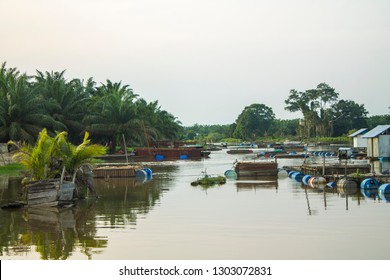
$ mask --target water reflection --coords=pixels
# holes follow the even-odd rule
[[[240,179],[236,181],[236,185],[237,191],[246,191],[251,190],[255,191],[258,189],[273,189],[277,190],[278,188],[278,181],[273,178],[274,177],[268,178],[243,178],[241,177]]]
[[[100,179],[95,180],[95,187],[98,194],[98,198],[82,200],[77,202],[74,207],[69,208],[45,207],[33,207],[17,209],[0,210],[0,256],[22,256],[30,252],[33,247],[41,259],[67,259],[76,251],[81,252],[87,259],[91,259],[92,255],[101,253],[108,246],[109,240],[107,236],[98,236],[99,228],[115,228],[134,227],[138,217],[146,215],[154,205],[158,203],[164,191],[169,190],[163,180],[146,182],[142,183],[133,178],[129,179],[111,179],[107,181]],[[1,203],[16,200],[20,194],[20,178],[4,180],[0,190],[1,194]]]

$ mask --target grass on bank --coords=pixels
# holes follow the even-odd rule
[[[20,173],[26,170],[24,166],[22,164],[18,163],[11,163],[1,166],[0,167],[0,176],[18,176],[22,174]]]

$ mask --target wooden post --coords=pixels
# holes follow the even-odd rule
[[[128,165],[129,162],[128,161],[127,146],[125,140],[124,134],[122,134],[122,135],[124,146],[125,153],[126,157],[126,162]]]
[[[325,173],[325,153],[323,156],[323,169],[322,174],[324,177]]]

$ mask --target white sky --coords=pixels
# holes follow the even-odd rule
[[[138,94],[148,102],[158,100],[161,107],[176,116],[184,125],[201,124],[232,124],[245,107],[254,103],[262,103],[272,108],[277,118],[284,119],[300,117],[299,113],[292,114],[284,110],[290,89],[304,90],[314,88],[321,82],[326,82],[340,93],[339,98],[351,100],[364,105],[371,115],[389,114],[390,96],[390,0],[160,0],[0,0],[0,63],[6,61],[8,67],[17,67],[20,71],[35,75],[35,70],[46,71],[66,71],[66,79],[93,77],[96,82],[103,82],[107,79],[129,85]]]

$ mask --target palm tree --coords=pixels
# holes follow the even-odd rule
[[[65,128],[69,133],[69,136],[73,141],[80,140],[82,132],[84,128],[82,122],[85,112],[87,101],[89,97],[81,80],[75,79],[68,82],[65,80],[64,75],[65,71],[52,73],[47,72],[44,74],[38,70],[35,78],[35,82],[33,85],[33,89],[37,94],[42,95],[46,102],[45,103],[48,114],[55,120],[63,124]],[[87,85],[91,82],[89,79]]]
[[[54,150],[57,157],[61,159],[63,167],[73,176],[72,182],[75,182],[76,175],[79,170],[83,165],[90,164],[94,157],[103,155],[106,153],[106,149],[103,146],[90,143],[89,134],[88,132],[85,133],[83,141],[80,145],[76,146],[72,144],[68,141],[66,132],[61,132],[63,133],[58,133],[54,139]]]
[[[24,141],[34,142],[35,138],[44,127],[46,127],[52,130],[61,130],[65,127],[46,113],[45,106],[45,100],[39,95],[34,94],[30,89],[30,85],[28,81],[29,77],[25,74],[20,75],[15,69],[6,69],[3,63],[0,73],[1,84],[0,89],[0,115],[1,113],[0,121],[1,125],[0,130],[0,141],[6,141],[10,140],[19,141],[19,140]]]
[[[18,161],[25,166],[30,176],[30,181],[36,181],[58,177],[61,171],[65,170],[73,176],[73,182],[75,181],[76,175],[79,170],[83,165],[91,163],[92,159],[97,156],[103,155],[106,153],[106,149],[102,146],[90,143],[89,135],[86,131],[83,141],[80,145],[76,146],[70,143],[67,138],[67,132],[64,131],[57,133],[55,137],[50,137],[44,128],[39,134],[36,144],[32,146],[26,143],[19,145],[13,141],[9,141],[9,144],[13,144],[19,148],[19,151],[14,155],[14,159]]]
[[[47,134],[47,130],[43,129],[39,134],[36,144],[33,146],[25,142],[21,145],[20,145],[13,141],[9,141],[8,144],[15,145],[19,150],[15,155],[14,153],[13,159],[19,162],[26,167],[27,172],[29,173],[30,181],[37,181],[46,179],[50,178],[54,178],[56,174],[55,172],[50,172],[52,163],[51,159],[53,155],[53,147],[54,142],[52,138]]]
[[[142,127],[136,111],[136,107],[134,103],[135,98],[137,97],[128,86],[123,86],[119,83],[112,84],[110,81],[107,81],[107,85],[103,85],[97,89],[98,94],[94,98],[93,111],[85,117],[84,121],[87,125],[87,128],[93,137],[104,137],[109,141],[111,141],[114,147],[119,143],[122,138],[122,135],[129,139],[141,139],[142,135]]]

